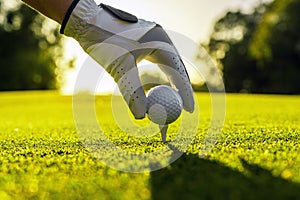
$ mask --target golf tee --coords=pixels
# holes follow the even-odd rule
[[[166,136],[168,128],[168,125],[159,125],[160,130],[162,138],[162,142],[164,142],[165,144],[166,140]]]

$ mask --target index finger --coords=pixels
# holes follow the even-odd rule
[[[164,73],[165,73],[169,80],[172,86],[176,87],[180,96],[181,96],[183,103],[183,108],[187,111],[192,113],[194,110],[194,101],[193,90],[190,81],[189,77],[184,64],[182,60],[176,51],[171,52],[167,50],[163,49],[157,49],[148,59],[148,60],[157,64]]]

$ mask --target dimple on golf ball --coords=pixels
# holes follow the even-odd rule
[[[166,125],[171,123],[175,121],[180,115],[182,111],[183,105],[182,100],[180,96],[176,90],[169,86],[165,85],[161,85],[151,88],[147,94],[147,111],[149,119],[153,122],[160,125]]]

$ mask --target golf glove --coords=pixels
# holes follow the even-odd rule
[[[147,100],[138,75],[137,63],[144,59],[157,64],[160,68],[167,76],[172,86],[177,89],[183,101],[183,108],[189,112],[193,112],[194,106],[193,92],[187,72],[183,63],[176,49],[167,34],[159,24],[139,19],[133,15],[104,4],[97,5],[93,0],[74,0],[67,12],[61,27],[61,33],[76,39],[84,50],[113,77],[131,111],[136,119],[140,119],[144,118],[147,111]]]

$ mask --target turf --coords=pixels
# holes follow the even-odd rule
[[[201,111],[200,125],[195,139],[189,149],[183,156],[166,168],[150,173],[135,174],[116,171],[106,166],[91,155],[79,138],[73,118],[72,107],[72,97],[59,95],[56,91],[44,92],[12,92],[0,93],[0,199],[153,199],[300,199],[300,105],[300,96],[260,95],[227,94],[227,103],[226,120],[222,134],[213,150],[205,157],[201,159],[197,156],[198,143],[206,131],[210,117],[210,99],[208,94],[202,93],[197,94]],[[158,134],[149,138],[136,138],[128,137],[121,132],[112,120],[112,116],[109,112],[110,96],[98,96],[96,100],[96,109],[100,111],[97,118],[104,124],[103,128],[108,134],[111,140],[122,148],[146,153],[163,147]]]

